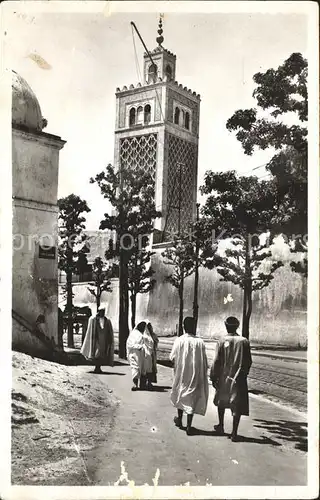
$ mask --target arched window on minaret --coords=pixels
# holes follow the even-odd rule
[[[180,123],[179,123],[181,127],[184,127],[185,125],[185,111],[183,110],[181,110],[180,117]]]
[[[156,64],[152,64],[149,66],[148,73],[148,82],[151,83],[155,83],[157,79],[158,69]]]
[[[144,115],[143,111],[143,107],[141,106],[140,105],[137,109],[137,119],[136,123],[139,124],[143,124]]]
[[[190,114],[191,113],[187,112],[185,114],[185,127],[188,131],[190,127]]]
[[[144,124],[149,124],[151,120],[151,107],[148,103],[144,108]]]
[[[174,123],[178,125],[179,125],[180,114],[180,110],[179,107],[177,107],[175,108],[174,117]]]
[[[136,111],[134,107],[130,109],[129,116],[129,126],[131,127],[135,125],[136,123]]]
[[[170,65],[168,64],[166,65],[165,74],[168,80],[172,80],[172,69]]]

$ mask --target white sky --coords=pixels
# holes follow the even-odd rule
[[[12,68],[25,78],[38,97],[43,115],[48,121],[47,132],[61,136],[67,142],[60,157],[59,197],[74,193],[86,199],[92,211],[87,217],[87,228],[95,231],[108,208],[97,187],[89,184],[89,178],[102,170],[109,162],[113,163],[114,126],[115,122],[115,87],[138,83],[130,21],[135,22],[150,50],[156,47],[158,16],[154,13],[132,13],[116,14],[106,17],[101,13],[25,14],[18,13],[4,17],[6,66]],[[258,152],[248,158],[233,134],[226,130],[226,121],[238,109],[254,106],[252,77],[254,73],[278,66],[295,51],[307,55],[307,16],[300,14],[222,14],[183,14],[171,13],[164,16],[164,46],[177,55],[176,80],[201,95],[198,186],[202,183],[204,172],[210,168],[216,171],[234,169],[242,173],[267,162],[271,152]],[[28,55],[32,53],[39,54],[52,68],[42,70]],[[141,69],[143,49],[139,40],[135,37]],[[264,169],[258,169],[258,175],[264,175]]]

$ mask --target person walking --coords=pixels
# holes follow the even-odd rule
[[[178,415],[174,418],[174,422],[177,427],[182,428],[183,411],[187,414],[187,422],[186,433],[190,436],[193,432],[192,423],[194,414],[205,415],[207,407],[208,397],[208,375],[207,377],[208,366],[205,348],[203,340],[195,335],[195,319],[187,316],[184,320],[184,327],[185,333],[175,340],[170,356],[170,360],[174,362],[174,377],[171,395],[171,402],[177,409]]]
[[[140,388],[149,390],[153,390],[153,383],[157,383],[157,354],[158,338],[154,332],[151,324],[149,320],[146,320],[142,323],[145,323],[143,334],[144,365],[143,369],[143,373],[140,380]]]
[[[156,382],[156,366],[154,366],[157,341],[158,340],[154,333],[151,325],[149,321],[145,320],[140,322],[139,322],[131,332],[127,340],[127,358],[131,367],[133,384],[132,389],[134,391],[138,389],[138,384],[140,380],[140,389],[152,389],[152,382]]]
[[[94,362],[95,366],[94,373],[98,374],[102,373],[101,366],[114,366],[114,338],[111,320],[105,316],[105,307],[100,305],[96,316],[90,316],[85,338],[82,346],[80,352],[86,359]]]
[[[247,379],[252,362],[249,340],[244,337],[238,335],[237,330],[240,324],[238,319],[234,317],[228,317],[225,322],[227,333],[226,337],[218,343],[215,358],[210,371],[210,378],[213,386],[216,390],[214,402],[218,409],[218,413],[219,423],[213,427],[218,435],[224,435],[224,423],[225,409],[229,407],[233,416],[233,421],[232,432],[229,436],[233,442],[238,441],[238,431],[241,415],[249,415],[249,403]]]
[[[151,336],[153,340],[152,361],[152,370],[148,375],[147,373],[147,377],[150,383],[157,383],[157,350],[159,341],[157,336],[154,331],[151,322],[147,321],[147,325]]]

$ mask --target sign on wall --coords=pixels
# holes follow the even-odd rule
[[[39,245],[39,258],[46,259],[54,260],[56,257],[56,248],[55,246]]]

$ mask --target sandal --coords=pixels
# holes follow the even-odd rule
[[[175,425],[181,429],[182,427],[182,420],[178,417],[177,416],[173,418]]]
[[[221,435],[221,436],[225,434],[224,429],[219,423],[218,425],[214,425],[214,430],[217,435]]]

